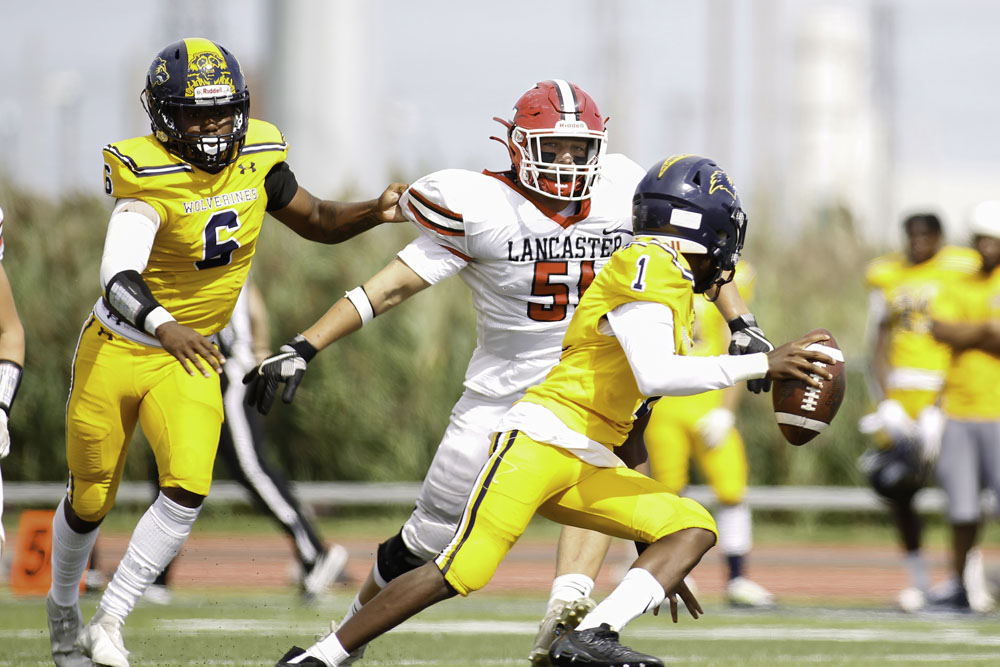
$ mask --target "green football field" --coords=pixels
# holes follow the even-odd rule
[[[667,615],[641,617],[625,628],[623,642],[675,665],[749,666],[808,665],[1000,665],[1000,612],[985,615],[933,612],[906,614],[891,609],[901,568],[890,527],[884,520],[825,519],[755,523],[756,546],[751,571],[771,577],[769,586],[794,579],[779,596],[780,607],[766,611],[735,610],[726,606],[710,576],[722,572],[716,559],[699,566],[694,575],[706,590],[698,594],[707,614],[696,621],[683,614],[676,626]],[[291,550],[269,521],[255,514],[208,511],[199,521],[177,573],[173,604],[160,607],[142,599],[123,632],[134,665],[272,665],[291,645],[309,646],[347,608],[357,583],[342,585],[315,605],[304,605],[286,572]],[[557,527],[539,520],[528,529],[528,544],[515,546],[512,575],[539,574],[528,587],[504,589],[502,580],[465,599],[456,598],[431,608],[374,642],[361,665],[481,666],[528,665],[526,658],[545,605]],[[43,599],[15,597],[0,580],[0,665],[51,665]],[[372,543],[397,529],[405,510],[357,517],[321,517],[322,534],[349,543],[364,536]],[[121,549],[138,514],[127,511],[112,514],[101,532]],[[938,575],[943,568],[947,535],[940,523],[931,522],[926,537]],[[186,573],[212,566],[220,577],[228,572],[230,585],[185,582]],[[993,521],[983,535],[991,570],[998,564],[998,527]],[[281,571],[262,587],[247,563]],[[354,548],[355,581],[367,571],[367,550]],[[796,593],[821,579],[835,586],[817,597]],[[82,598],[83,618],[90,619],[99,597],[91,592]],[[226,550],[200,551],[193,547],[205,541],[232,545]],[[105,549],[109,567],[118,562],[111,544]],[[875,596],[864,587],[886,582]],[[607,581],[599,586],[599,599],[611,589]],[[806,553],[792,550],[798,544],[815,547]],[[229,559],[222,562],[199,560],[218,556]],[[273,559],[267,566],[261,558],[269,553]]]
[[[1000,635],[996,617],[933,613],[910,615],[881,610],[787,607],[765,612],[728,610],[716,601],[706,600],[706,615],[696,621],[685,617],[675,626],[665,617],[641,617],[628,627],[623,640],[638,649],[661,657],[666,664],[754,666],[793,665],[1000,665]],[[312,607],[302,607],[296,595],[181,591],[171,606],[161,607],[142,601],[128,622],[125,637],[134,665],[272,665],[291,644],[307,645],[350,600],[336,595]],[[432,608],[373,643],[362,665],[472,666],[524,665],[545,599],[541,596],[510,596],[482,593],[474,598],[452,600]],[[0,599],[0,665],[50,665],[43,599],[15,599],[4,593]],[[96,596],[86,596],[82,605],[85,618],[96,606]]]

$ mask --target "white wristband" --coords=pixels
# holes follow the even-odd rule
[[[145,319],[143,327],[149,334],[155,336],[156,329],[161,325],[167,322],[176,320],[163,306],[159,306],[148,313]]]
[[[345,293],[345,297],[353,304],[362,320],[362,326],[370,322],[375,316],[372,305],[363,287],[359,286]]]

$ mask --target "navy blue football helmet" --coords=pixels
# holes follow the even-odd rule
[[[214,174],[235,161],[244,143],[249,121],[249,91],[239,63],[233,54],[219,44],[203,38],[189,38],[171,44],[159,52],[150,65],[141,99],[152,125],[154,135],[170,152],[187,162]],[[232,131],[227,133],[211,135],[187,132],[187,114],[210,107],[224,106],[222,114],[232,114]]]
[[[675,155],[653,166],[637,186],[633,199],[633,225],[636,236],[651,235],[670,238],[672,246],[682,253],[707,255],[716,271],[695,283],[694,292],[703,293],[715,286],[723,285],[731,280],[744,243],[747,220],[735,188],[726,172],[712,159],[695,155]]]

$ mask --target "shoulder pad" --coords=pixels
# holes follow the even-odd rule
[[[283,161],[288,149],[287,143],[284,136],[276,126],[266,121],[250,118],[245,144],[240,154],[253,154],[269,152],[276,152],[280,154],[280,158],[275,160],[276,163]]]
[[[497,180],[475,172],[456,169],[449,169],[432,173],[419,179],[408,188],[401,199],[401,205],[409,218],[430,232],[445,236],[464,236],[467,220],[485,218],[479,211],[488,210],[496,204],[500,184]]]
[[[981,265],[981,258],[978,252],[972,248],[968,247],[949,246],[942,247],[935,257],[935,263],[943,270],[953,271],[970,274],[978,271]]]
[[[875,288],[884,288],[898,272],[902,261],[902,255],[899,253],[893,253],[881,256],[871,261],[866,268],[865,277],[866,284],[870,287]]]
[[[152,134],[106,145],[103,150],[103,158],[105,165],[105,189],[106,193],[117,198],[136,197],[146,188],[145,180],[159,176],[195,171],[194,168],[168,152]]]

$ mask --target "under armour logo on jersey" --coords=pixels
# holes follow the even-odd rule
[[[253,161],[248,168],[242,164],[238,164],[240,171],[241,175],[245,174],[246,169],[250,169],[252,173],[256,172],[255,164]]]

